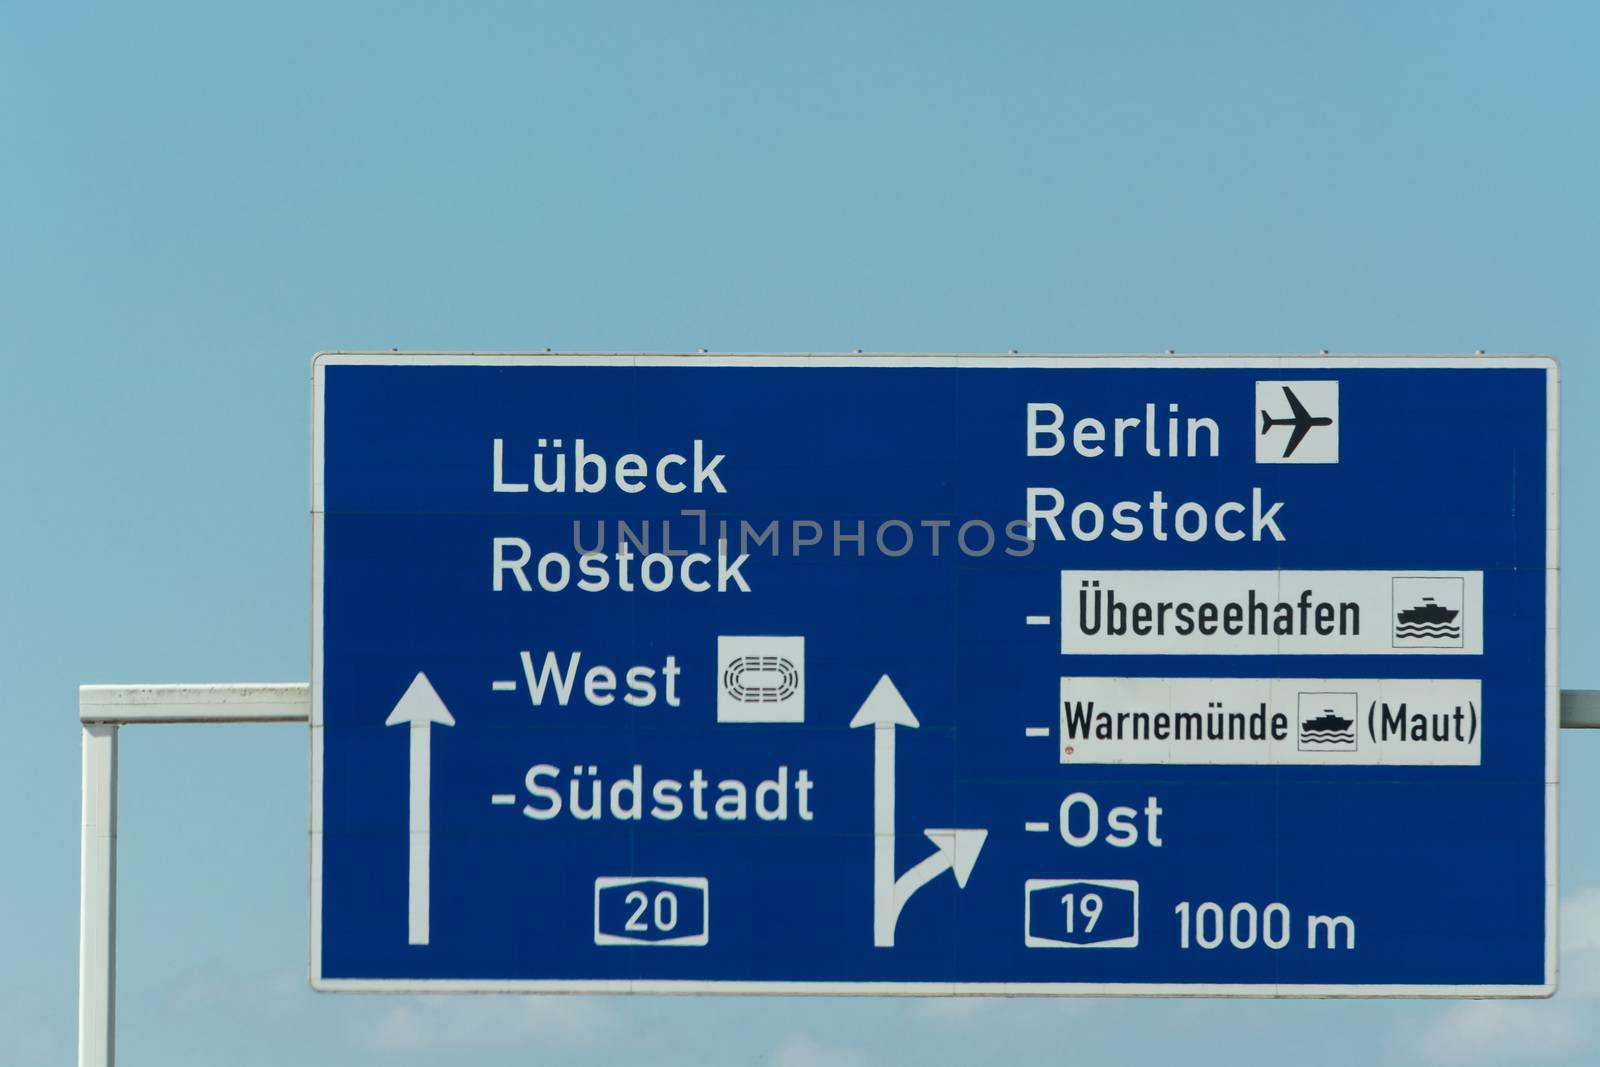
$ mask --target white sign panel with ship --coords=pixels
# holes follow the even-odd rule
[[[1392,584],[1395,619],[1393,642],[1396,648],[1411,651],[1434,649],[1459,649],[1464,648],[1466,591],[1465,578],[1453,576],[1406,576],[1393,578]]]
[[[1481,571],[1259,570],[1063,570],[1062,578],[1061,647],[1062,654],[1117,655],[1480,655],[1483,651],[1483,575]]]
[[[1483,717],[1481,682],[1476,679],[1284,679],[1065,677],[1061,678],[1058,747],[1060,762],[1093,764],[1426,765],[1479,766]]]

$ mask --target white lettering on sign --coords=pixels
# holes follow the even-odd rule
[[[563,767],[542,762],[529,768],[523,781],[530,800],[520,809],[527,818],[540,822],[566,817],[580,821],[641,821],[647,818],[668,823],[679,820],[740,822],[744,821],[787,822],[792,816],[803,822],[813,821],[812,792],[815,783],[807,769],[779,766],[773,776],[751,785],[739,778],[711,779],[697,766],[687,778],[647,776],[643,764],[633,764],[627,774],[607,780],[596,764],[578,764],[566,775]]]
[[[1031,484],[1024,489],[1024,524],[1030,540],[1094,542],[1106,537],[1118,541],[1196,542],[1212,539],[1227,542],[1282,542],[1287,539],[1279,520],[1284,501],[1267,499],[1261,486],[1251,486],[1248,499],[1198,500],[1170,499],[1171,489],[1154,488],[1141,499],[1102,500],[1072,499],[1060,488]],[[1221,430],[1216,419],[1182,414],[1178,402],[1145,402],[1137,415],[1078,417],[1068,431],[1066,409],[1054,402],[1028,402],[1025,407],[1025,454],[1030,458],[1052,459],[1070,451],[1070,457],[1094,460],[1105,458],[1203,459],[1221,456]]]
[[[689,455],[666,453],[652,461],[637,453],[628,453],[611,460],[598,452],[590,451],[583,437],[572,440],[570,457],[561,438],[537,438],[530,460],[520,463],[508,457],[504,438],[492,439],[492,486],[495,493],[525,493],[531,490],[550,494],[571,493],[583,494],[600,493],[610,486],[633,495],[653,486],[670,495],[684,492],[725,494],[727,490],[716,468],[727,458],[721,452],[707,458],[703,440],[693,440]]]
[[[546,652],[540,661],[531,651],[521,651],[520,657],[529,699],[534,706],[542,706],[548,697],[563,708],[573,699],[575,690],[581,693],[582,702],[598,707],[612,705],[619,696],[628,706],[643,707],[653,705],[658,699],[657,678],[661,679],[665,705],[676,708],[681,704],[677,684],[681,671],[675,656],[667,655],[662,666],[634,665],[619,672],[606,665],[592,665],[580,673],[582,654],[575,650],[563,661],[554,650]],[[626,690],[618,694],[619,686]]]
[[[547,551],[535,559],[531,542],[519,537],[496,537],[492,539],[492,591],[532,592],[536,584],[543,592],[559,592],[572,588],[582,592],[601,592],[613,586],[623,592],[662,592],[677,585],[691,592],[751,592],[741,570],[750,556],[742,553],[730,562],[724,543],[720,543],[716,557],[696,552],[679,556],[657,551],[639,556],[624,542],[617,545],[616,553],[586,552],[577,557],[576,567],[566,552]]]
[[[1080,418],[1072,425],[1071,440],[1074,453],[1085,458],[1097,458],[1107,454],[1119,458],[1136,452],[1153,458],[1218,456],[1220,431],[1216,421],[1208,417],[1180,417],[1179,403],[1168,403],[1162,412],[1157,403],[1145,403],[1141,416],[1114,417],[1109,424],[1095,417]],[[1068,444],[1064,428],[1066,413],[1060,405],[1049,402],[1031,402],[1026,405],[1027,427],[1027,456],[1032,457],[1052,457],[1060,454]]]
[[[1027,487],[1024,520],[1031,539],[1039,539],[1045,531],[1054,541],[1094,542],[1105,536],[1124,543],[1143,540],[1196,542],[1211,537],[1228,542],[1284,542],[1285,536],[1277,521],[1283,501],[1267,502],[1260,487],[1252,487],[1249,502],[1230,500],[1215,504],[1192,501],[1170,501],[1161,489],[1153,490],[1147,499],[1109,502],[1079,501],[1068,508],[1068,499],[1061,490],[1050,487]]]

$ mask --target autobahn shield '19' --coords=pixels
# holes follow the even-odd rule
[[[323,354],[313,362],[312,983],[327,990],[1537,996],[1555,988],[1557,365],[1546,358],[385,355]]]

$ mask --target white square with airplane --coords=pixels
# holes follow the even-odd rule
[[[1284,464],[1335,464],[1339,462],[1339,381],[1302,381],[1256,381],[1255,386],[1256,433],[1255,459],[1257,463]]]

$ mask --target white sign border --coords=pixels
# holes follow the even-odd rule
[[[941,996],[1137,996],[1267,998],[1539,998],[1553,996],[1558,985],[1559,581],[1559,364],[1554,357],[1537,355],[1472,356],[1190,355],[761,354],[397,352],[323,351],[312,359],[312,549],[310,713],[310,885],[309,976],[312,989],[329,992],[564,993]],[[1544,982],[1524,985],[1370,984],[1003,983],[623,980],[542,980],[330,979],[322,976],[322,730],[325,369],[337,365],[394,366],[699,366],[825,367],[830,366],[989,369],[1096,367],[1121,368],[1306,370],[1372,368],[1403,369],[1544,369],[1546,373],[1546,700],[1545,865],[1546,869]]]

